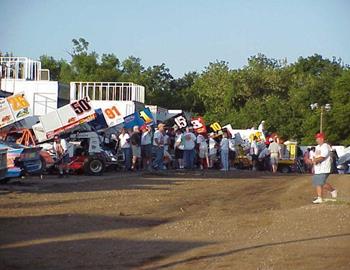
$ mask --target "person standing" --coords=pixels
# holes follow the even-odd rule
[[[232,138],[231,132],[230,134],[228,131],[229,148],[229,160],[230,170],[235,170],[235,166],[234,168],[235,163],[236,155],[235,138]]]
[[[153,168],[157,170],[163,170],[164,164],[163,166],[164,150],[164,137],[165,125],[161,123],[159,125],[158,123],[158,128],[154,134],[153,141],[153,146],[155,150],[156,156],[156,157],[153,163]]]
[[[329,145],[325,141],[325,137],[324,133],[317,133],[315,137],[316,139],[317,145],[315,149],[315,154],[312,160],[314,167],[314,174],[312,180],[313,184],[316,189],[317,198],[313,202],[314,204],[318,204],[323,202],[323,191],[329,191],[333,199],[336,199],[337,195],[337,190],[330,184],[326,182],[329,175],[331,171],[331,149]]]
[[[210,133],[209,136],[209,168],[213,168],[214,166],[214,164],[217,160],[217,152],[218,144],[214,138],[215,138],[215,134],[214,133]]]
[[[175,151],[175,158],[177,162],[177,168],[180,169],[184,169],[183,154],[184,145],[183,144],[183,136],[182,132],[180,128],[179,128],[176,130],[174,148],[175,148],[174,153]]]
[[[263,150],[260,153],[258,157],[259,163],[260,164],[262,169],[265,170],[270,171],[270,152],[268,148],[269,147],[264,146]]]
[[[194,165],[195,145],[196,140],[196,136],[192,133],[189,127],[187,127],[184,136],[184,154],[185,168],[188,169],[193,169]]]
[[[314,160],[315,154],[315,148],[313,145],[310,149],[309,154],[309,159],[311,160],[310,165],[310,171],[313,175],[314,173],[314,166],[312,162],[313,158]]]
[[[131,168],[131,153],[130,142],[130,136],[128,133],[127,129],[123,128],[121,129],[121,133],[119,136],[119,145],[124,155],[124,160],[125,170],[130,170]]]
[[[142,133],[141,138],[141,154],[143,166],[144,171],[145,170],[150,170],[152,154],[152,131],[151,127],[147,126],[145,126],[141,128]]]
[[[170,139],[169,132],[170,134],[169,129],[165,129],[164,134],[164,154],[163,161],[164,169],[169,169],[171,167],[172,159],[172,158],[169,152]]]
[[[140,131],[138,126],[134,126],[133,129],[133,131],[130,137],[130,140],[132,152],[132,163],[131,170],[135,171],[138,167],[140,162],[139,162],[141,158],[141,136]]]
[[[227,131],[224,131],[222,137],[220,144],[220,153],[222,168],[221,170],[224,171],[228,171],[229,167],[229,163],[228,159],[229,155],[229,142],[228,138]]]
[[[272,172],[275,173],[277,172],[279,160],[281,156],[281,148],[277,142],[276,137],[275,138],[273,141],[271,141],[269,146],[268,149],[270,153],[270,161],[272,168]]]
[[[59,135],[55,135],[54,138],[54,140],[53,149],[56,156],[56,160],[58,164],[59,174],[59,176],[60,178],[64,176],[65,173],[67,177],[69,173],[68,163],[70,162],[67,146],[66,140],[59,137]]]
[[[250,148],[250,154],[252,158],[252,170],[255,171],[257,170],[257,166],[259,150],[257,143],[257,139],[259,139],[255,136],[254,135]]]
[[[204,168],[208,168],[209,164],[208,151],[208,145],[207,140],[205,136],[201,134],[200,133],[197,137],[198,150],[198,154],[200,166],[200,169],[203,170]]]

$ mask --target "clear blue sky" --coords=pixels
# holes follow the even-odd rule
[[[12,52],[17,56],[25,56],[36,58],[44,54],[58,58],[70,59],[66,51],[72,48],[71,39],[82,37],[89,41],[91,49],[99,53],[113,53],[122,60],[131,55],[141,58],[144,67],[165,63],[174,77],[178,77],[189,71],[202,71],[207,64],[216,60],[226,60],[232,68],[239,68],[247,64],[247,58],[258,53],[264,53],[267,57],[280,58],[287,58],[288,62],[293,62],[300,56],[309,56],[317,53],[329,58],[333,56],[341,57],[346,64],[350,64],[350,0],[290,0],[281,1],[263,0],[259,1],[239,0],[110,0],[0,0],[1,19],[0,28],[0,52]]]

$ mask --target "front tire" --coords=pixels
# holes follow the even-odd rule
[[[94,175],[94,176],[98,175],[102,175],[105,169],[105,163],[101,158],[95,157],[89,157],[87,161],[85,162],[84,167],[84,173],[88,175]]]

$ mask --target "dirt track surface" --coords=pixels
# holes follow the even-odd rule
[[[199,172],[186,173],[170,172],[163,174],[111,174],[99,177],[71,177],[67,179],[47,178],[43,180],[33,178],[0,186],[0,269],[183,269],[350,269],[350,175],[331,175],[329,179],[339,190],[338,202],[330,202],[319,205],[311,205],[313,194],[310,175],[303,175],[258,173],[234,171],[229,173],[211,172],[203,174]]]

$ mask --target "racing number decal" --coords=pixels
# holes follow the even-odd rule
[[[80,115],[91,110],[91,106],[90,105],[87,97],[85,97],[85,98],[75,102],[71,103],[71,106],[74,110],[77,115]]]
[[[140,111],[139,114],[140,118],[142,118],[144,120],[145,124],[148,124],[152,122],[153,121],[152,118],[149,117],[144,111]]]
[[[18,111],[27,107],[29,107],[29,103],[26,100],[22,95],[15,95],[17,96],[9,97],[8,96],[7,100],[11,106],[14,111]]]
[[[212,124],[211,123],[210,128],[215,132],[217,132],[221,130],[222,129],[221,125],[217,122],[216,122]]]
[[[174,120],[177,125],[179,128],[183,128],[187,127],[187,122],[184,116],[179,116],[174,119]]]
[[[196,120],[192,120],[191,123],[192,124],[194,129],[196,130],[202,128],[203,126],[203,125],[200,121],[200,119],[194,119]]]
[[[116,118],[116,117],[121,115],[121,114],[117,108],[118,107],[114,106],[113,107],[105,109],[104,111],[105,113],[109,119],[113,119]]]
[[[204,121],[205,120],[201,117],[196,117],[198,118],[192,118],[191,123],[192,124],[194,129],[196,132],[197,133],[205,133],[207,132],[206,127]]]

